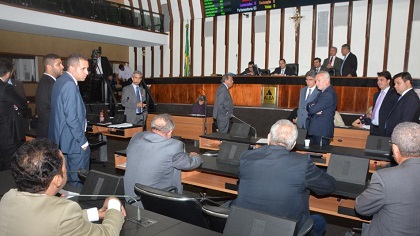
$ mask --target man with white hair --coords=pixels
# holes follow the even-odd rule
[[[298,221],[298,228],[299,230],[309,217],[314,218],[314,225],[313,230],[319,235],[323,235],[326,229],[326,221],[321,215],[310,215],[309,208],[309,194],[312,191],[318,195],[322,195],[332,193],[335,189],[335,179],[317,167],[307,155],[294,152],[290,152],[295,145],[298,134],[296,126],[291,122],[287,120],[278,120],[271,128],[268,138],[268,145],[254,150],[250,150],[243,153],[240,160],[238,198],[230,204],[245,208],[285,217]]]
[[[404,122],[397,125],[394,129],[391,137],[393,154],[395,161],[400,165],[376,171],[372,176],[371,181],[367,189],[360,195],[356,198],[355,209],[359,214],[373,217],[369,226],[363,228],[362,235],[420,235],[420,203],[419,199],[420,193],[420,125],[414,122]]]

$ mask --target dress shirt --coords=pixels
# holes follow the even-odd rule
[[[101,58],[100,56],[97,60],[96,69],[96,75],[102,75],[103,73],[101,62]]]
[[[372,119],[371,123],[376,126],[379,125],[379,112],[383,101],[390,88],[388,85],[388,87],[380,92],[381,93],[383,93],[383,97],[381,102],[379,104],[379,97],[382,95],[380,94],[379,95],[375,104],[375,108],[374,109],[375,113],[373,115],[374,119]]]
[[[131,68],[127,66],[124,66],[124,71],[118,70],[119,73],[118,74],[119,78],[123,79],[127,79],[127,80],[131,78],[133,74],[133,72]]]

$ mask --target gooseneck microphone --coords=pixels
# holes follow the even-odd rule
[[[92,200],[98,200],[95,198],[99,197],[103,197],[105,198],[110,197],[125,198],[129,198],[135,201],[137,206],[137,219],[136,219],[138,223],[141,223],[141,219],[140,206],[138,203],[137,199],[129,195],[90,195],[80,194],[78,195],[72,195],[67,198],[70,199],[68,198],[79,197],[92,197],[91,201]]]
[[[254,130],[254,138],[257,139],[257,132],[255,128],[251,125],[247,123],[239,118],[232,114],[231,117],[232,117],[238,120],[244,124],[248,125],[248,126]]]

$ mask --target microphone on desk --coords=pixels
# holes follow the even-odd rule
[[[105,198],[110,197],[125,198],[129,198],[135,201],[137,206],[137,215],[136,219],[138,223],[141,223],[141,219],[140,206],[138,203],[137,199],[129,195],[92,195],[81,194],[77,195],[72,195],[67,197],[67,199],[75,197],[92,197],[91,201],[92,200],[98,200],[95,198],[99,197],[103,197]]]
[[[248,126],[254,130],[254,138],[257,139],[257,132],[255,128],[251,125],[247,123],[239,118],[232,114],[231,117],[232,117],[238,120],[244,124],[248,125]]]

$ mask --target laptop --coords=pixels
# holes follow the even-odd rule
[[[369,159],[365,158],[360,158],[356,157],[333,154],[331,154],[327,170],[327,173],[332,176],[336,179],[336,190],[334,193],[340,196],[352,198],[355,198],[359,195],[366,189],[367,185],[367,180],[369,165]]]
[[[250,149],[249,148],[250,144],[243,143],[239,143],[227,141],[223,141],[220,147],[220,149],[217,156],[216,161],[222,163],[234,165],[239,165],[240,163],[240,158],[243,152]]]
[[[391,155],[391,146],[389,145],[390,141],[390,137],[385,137],[369,135],[367,138],[365,149],[365,153],[366,155],[384,157],[390,157]]]
[[[242,123],[233,123],[231,129],[229,133],[229,135],[233,137],[248,138],[250,133],[250,126],[247,125]]]
[[[263,213],[256,211],[238,207],[233,205],[230,209],[229,215],[222,235],[229,236],[234,236],[238,235],[245,236],[253,236],[257,235],[260,236],[283,235],[295,235],[297,228],[297,222],[294,220]]]
[[[307,131],[306,129],[302,129],[298,128],[298,138],[297,136],[296,144],[304,145],[305,144],[305,140],[307,135]]]

